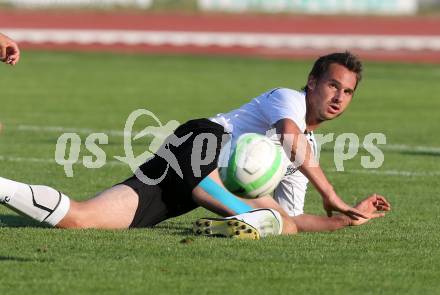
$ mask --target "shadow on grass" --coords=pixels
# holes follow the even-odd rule
[[[47,225],[36,221],[26,217],[14,215],[0,215],[0,227],[20,227],[45,228],[49,228],[51,227]]]
[[[29,258],[10,256],[1,256],[0,254],[0,263],[3,262],[11,261],[12,262],[49,262],[53,260],[34,258]]]
[[[53,228],[46,224],[38,222],[29,218],[23,216],[15,215],[0,215],[0,227],[25,228],[40,228],[44,229],[49,228]],[[165,223],[154,226],[153,229],[157,229],[165,231],[175,235],[185,236],[190,236],[194,235],[191,228],[188,228],[187,225],[180,225],[177,223]],[[0,256],[0,261],[2,260],[2,256]]]
[[[164,223],[166,224],[160,224],[153,227],[153,229],[159,229],[168,231],[173,234],[177,235],[186,236],[190,235],[194,235],[192,229],[187,227],[187,225],[183,225]]]

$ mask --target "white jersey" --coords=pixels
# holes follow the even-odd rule
[[[305,92],[284,88],[276,88],[262,94],[243,106],[230,112],[218,115],[209,119],[223,126],[227,132],[232,135],[232,145],[234,145],[238,137],[245,133],[255,133],[265,135],[274,134],[274,124],[282,119],[291,119],[299,128],[302,132],[306,132],[306,109]],[[298,215],[303,213],[304,200],[308,179],[292,165],[289,166],[286,176],[274,192],[274,199],[291,215]],[[312,133],[306,133],[315,155],[316,155],[316,142]]]
[[[278,121],[282,119],[292,119],[303,133],[306,128],[306,120],[305,122],[306,110],[305,93],[285,88],[276,88],[260,95],[241,107],[230,112],[218,115],[209,119],[223,126],[227,132],[231,133],[233,141],[244,133],[256,133],[266,135],[269,130],[273,129],[273,125]]]

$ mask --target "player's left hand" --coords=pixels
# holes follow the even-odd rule
[[[17,44],[11,39],[5,35],[4,35],[0,33],[0,61],[4,62],[11,65],[15,65],[18,62],[20,58],[20,51]]]
[[[385,216],[385,212],[391,210],[391,206],[389,202],[382,196],[377,194],[373,194],[360,202],[353,208],[355,208],[367,216],[367,218],[360,218],[356,220],[351,220],[351,225],[360,225],[366,223],[368,220]]]

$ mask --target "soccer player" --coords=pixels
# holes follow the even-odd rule
[[[327,55],[317,60],[310,74],[305,91],[296,91],[288,89],[273,89],[261,95],[237,110],[209,119],[192,120],[178,127],[164,143],[154,156],[141,165],[133,176],[86,201],[78,202],[48,186],[29,185],[0,177],[0,201],[14,210],[38,220],[60,228],[126,228],[151,227],[169,218],[183,214],[201,206],[227,218],[222,219],[210,218],[199,220],[194,225],[196,234],[219,235],[243,238],[257,238],[272,234],[290,234],[302,231],[320,231],[333,230],[347,226],[363,224],[370,219],[383,216],[379,211],[388,211],[391,207],[383,196],[371,195],[353,208],[344,203],[336,193],[317,163],[313,159],[310,144],[303,144],[308,138],[313,141],[312,131],[323,122],[337,117],[346,109],[350,102],[361,76],[361,64],[353,54],[346,52]],[[217,169],[220,150],[229,139],[233,142],[240,134],[250,132],[264,134],[273,127],[280,135],[281,143],[289,148],[289,156],[296,165],[291,168],[274,195],[279,204],[272,197],[264,197],[252,200],[239,199],[227,191],[222,184]],[[301,205],[293,208],[288,204],[297,204],[296,197],[303,198],[297,191],[305,193],[305,178],[309,179],[321,194],[328,217],[302,214]],[[332,216],[333,210],[344,214]]]
[[[0,61],[4,62],[11,65],[14,65],[19,61],[20,57],[20,51],[16,43],[17,42],[15,42],[5,35],[0,33]]]
[[[338,117],[346,110],[362,77],[362,63],[357,57],[349,52],[343,52],[326,55],[319,58],[315,63],[308,77],[307,83],[301,91],[284,88],[276,88],[262,94],[243,106],[226,114],[220,114],[211,119],[224,127],[227,132],[231,133],[233,142],[241,135],[245,133],[254,133],[265,134],[272,128],[276,128],[276,133],[290,157],[291,162],[283,179],[274,192],[273,197],[283,210],[278,210],[290,216],[298,231],[309,231],[332,230],[341,227],[341,223],[360,225],[368,214],[366,208],[373,204],[369,209],[371,214],[375,209],[389,211],[391,206],[383,196],[373,195],[366,199],[353,210],[341,200],[312,155],[316,155],[317,145],[313,132],[324,122]],[[308,215],[303,211],[307,185],[310,180],[322,197],[324,208],[327,212],[328,218]],[[202,234],[220,234],[226,230],[229,220],[213,219],[207,218],[196,223],[195,230]],[[265,208],[273,208],[268,199],[262,198],[254,201],[254,206]],[[332,218],[332,210],[341,212],[350,218],[339,216]]]

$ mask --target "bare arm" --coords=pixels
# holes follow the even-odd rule
[[[302,215],[291,217],[297,226],[298,232],[311,232],[332,231],[337,230],[345,227],[350,226],[350,218],[344,215],[337,215],[330,217],[313,215],[303,214]]]
[[[295,234],[301,232],[313,232],[334,231],[349,226],[361,225],[372,219],[385,216],[384,211],[391,211],[391,206],[385,197],[375,194],[373,194],[357,204],[354,208],[367,217],[355,220],[345,215],[335,215],[331,217],[305,214],[297,216],[290,216],[283,210],[279,204],[274,201],[271,197],[265,197],[245,201],[255,208],[269,208],[277,210],[282,215],[284,224],[283,227],[283,234]]]
[[[354,220],[344,215],[338,215],[331,217],[312,215],[302,215],[293,217],[289,216],[273,198],[269,197],[262,197],[254,199],[241,199],[241,201],[246,203],[255,208],[269,208],[277,210],[281,215],[283,219],[283,234],[295,234],[299,232],[333,231],[351,225],[359,225],[365,223],[370,219],[384,216],[384,214],[376,211],[390,211],[390,206],[383,196],[373,195],[358,203],[355,208],[368,217]],[[229,216],[237,214],[219,202],[200,187],[196,187],[193,191],[193,199],[200,205],[223,216]],[[216,182],[223,187],[216,168],[209,176]]]
[[[305,214],[297,216],[291,217],[292,220],[296,225],[298,232],[309,232],[332,231],[349,226],[360,225],[365,223],[369,220],[375,218],[382,217],[386,214],[378,211],[390,211],[391,207],[387,200],[382,196],[374,194],[365,199],[354,207],[369,218],[361,218],[357,220],[354,220],[344,215],[337,215],[330,217],[311,215]]]
[[[318,191],[322,197],[323,201],[323,205],[329,217],[332,216],[332,211],[338,211],[354,219],[359,217],[366,218],[362,213],[344,203],[340,197],[336,193],[333,187],[318,164],[314,159],[310,145],[307,143],[307,139],[295,123],[289,119],[282,119],[275,124],[277,134],[281,134],[281,142],[286,152],[290,152],[290,159],[299,166],[299,170],[306,176]]]

